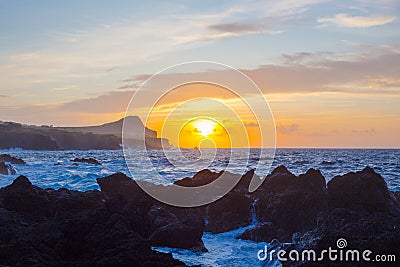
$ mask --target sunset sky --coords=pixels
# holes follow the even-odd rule
[[[0,0],[0,120],[21,122],[30,124],[64,126],[94,125],[117,120],[124,116],[128,104],[134,93],[149,76],[174,64],[190,61],[210,61],[223,63],[240,70],[254,80],[268,101],[275,120],[278,147],[379,147],[400,148],[400,1],[392,0],[373,1],[369,0],[337,1],[312,0],[250,1],[10,1]],[[182,94],[175,94],[163,100],[163,112],[172,111],[180,104]],[[212,91],[214,99],[239,110],[241,104],[232,97]],[[250,116],[242,120],[246,130],[252,131],[257,122]],[[147,124],[161,134],[161,121]],[[219,129],[217,136],[225,136],[224,129]],[[186,131],[194,131],[193,125],[187,125]]]

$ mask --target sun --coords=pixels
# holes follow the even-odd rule
[[[200,119],[202,120],[195,121],[193,124],[193,126],[197,129],[199,134],[203,136],[207,136],[213,133],[216,126],[216,123],[210,120],[204,119]]]

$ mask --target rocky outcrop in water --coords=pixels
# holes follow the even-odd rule
[[[300,251],[313,249],[318,253],[329,247],[337,248],[336,243],[338,239],[345,238],[349,245],[348,249],[370,250],[377,254],[394,255],[398,258],[400,254],[398,248],[400,244],[400,209],[395,197],[398,193],[393,193],[389,191],[383,178],[372,169],[368,167],[360,171],[334,177],[325,187],[324,179],[319,171],[311,169],[297,178],[281,166],[272,172],[259,190],[255,192],[253,197],[257,200],[257,216],[260,222],[257,226],[246,231],[237,238],[269,242],[274,239],[291,243],[281,247],[287,251],[294,250]],[[314,266],[312,262],[285,262],[284,266]],[[364,266],[365,262],[359,262],[341,263],[341,266]],[[331,266],[332,262],[327,259],[317,263]]]
[[[252,204],[254,201],[248,193],[247,189],[254,173],[253,169],[240,178],[239,182],[231,191],[221,198],[214,202],[198,209],[202,211],[204,219],[206,223],[205,227],[205,231],[215,233],[220,233],[232,230],[249,225],[252,221]],[[187,187],[196,187],[208,184],[218,179],[223,174],[234,179],[235,175],[228,172],[213,172],[207,169],[197,172],[193,177],[187,177],[175,182],[176,185]]]
[[[13,175],[17,174],[17,170],[10,164],[6,163],[0,161],[0,174],[5,175]]]
[[[0,156],[0,174],[5,175],[13,175],[17,174],[17,169],[13,168],[15,167],[10,164],[21,164],[19,165],[26,164],[24,163],[26,162],[21,159],[13,157],[7,154],[3,154],[1,155]]]
[[[8,168],[7,164],[3,163],[5,162],[0,162],[0,174],[4,175],[8,175]]]
[[[318,253],[330,246],[335,248],[337,239],[346,238],[349,248],[368,249],[377,254],[394,254],[399,258],[400,234],[400,209],[396,197],[399,192],[390,192],[381,176],[368,167],[361,171],[335,177],[326,185],[325,179],[318,170],[311,169],[297,177],[281,165],[271,173],[257,191],[249,193],[247,189],[254,172],[250,171],[241,177],[234,189],[222,198],[203,207],[193,208],[178,208],[160,203],[147,195],[136,182],[122,173],[117,173],[97,180],[101,190],[82,192],[64,189],[42,189],[32,185],[26,177],[20,176],[10,186],[0,189],[0,263],[6,265],[47,265],[72,266],[76,265],[169,266],[183,265],[169,255],[152,251],[150,246],[164,246],[189,249],[196,251],[207,251],[201,239],[204,231],[219,233],[235,229],[258,221],[257,225],[243,233],[239,238],[267,242],[274,239],[291,244],[279,246],[286,250],[314,249]],[[175,183],[183,186],[195,186],[207,184],[216,180],[222,174],[205,170],[198,173],[192,178],[185,178]],[[313,266],[312,262],[284,262],[288,266]],[[366,262],[352,263],[346,266],[362,265]],[[329,267],[331,262],[321,262]]]
[[[199,209],[187,208],[179,208],[166,205],[155,200],[149,196],[138,186],[136,182],[122,173],[117,173],[107,177],[97,179],[102,191],[110,203],[114,203],[113,207],[126,218],[131,221],[131,225],[135,225],[137,231],[143,236],[149,239],[151,244],[155,246],[165,246],[205,251],[204,245],[201,239],[204,229],[204,219]]]
[[[95,159],[93,158],[76,158],[71,161],[77,163],[79,162],[80,163],[84,163],[96,165],[101,165],[101,163]]]
[[[370,167],[367,167],[361,171],[348,173],[344,175],[335,177],[327,183],[328,193],[328,201],[330,209],[341,208],[356,210],[362,210],[366,212],[379,212],[398,213],[399,211],[395,198],[388,189],[385,180]]]
[[[150,247],[154,245],[167,246],[190,247],[200,245],[202,232],[201,222],[194,219],[196,215],[196,211],[175,211],[159,205],[151,199],[141,198],[126,199],[118,193],[111,197],[97,190],[84,192],[62,189],[57,190],[40,188],[32,185],[26,177],[20,176],[10,185],[0,190],[0,263],[9,266],[107,266],[114,265],[123,266],[185,266],[182,262],[173,259],[171,255],[152,251]],[[107,180],[115,178],[103,178]]]
[[[21,165],[26,164],[25,161],[19,158],[14,157],[7,154],[4,154],[0,155],[0,162],[8,162],[12,164],[17,164]]]
[[[317,222],[316,218],[319,213],[327,209],[327,192],[325,184],[325,179],[318,170],[311,169],[297,177],[291,173],[284,166],[280,166],[266,177],[264,182],[260,188],[251,195],[255,203],[256,217],[261,224],[254,228],[247,230],[238,238],[269,242],[273,239],[278,239],[281,241],[290,241],[294,232],[303,232],[311,229]]]

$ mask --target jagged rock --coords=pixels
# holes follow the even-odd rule
[[[294,249],[298,251],[307,250],[311,249],[316,251],[317,255],[321,255],[322,250],[326,250],[330,247],[333,249],[338,249],[337,240],[342,238],[346,240],[347,246],[342,250],[358,250],[360,253],[360,261],[341,261],[339,266],[369,266],[370,262],[363,261],[361,255],[364,250],[369,250],[373,252],[369,257],[373,260],[376,254],[385,255],[395,255],[397,260],[400,256],[400,252],[398,248],[400,247],[400,216],[388,213],[374,212],[371,213],[360,210],[338,208],[333,210],[321,213],[318,217],[318,225],[310,231],[300,234],[296,234],[293,244],[284,248],[287,251]],[[314,266],[315,262],[290,262],[283,262],[283,266]],[[338,261],[331,262],[328,257],[324,257],[324,261],[318,261],[318,266],[337,266]],[[390,266],[394,266],[392,262],[386,262]]]
[[[253,169],[251,169],[241,177],[241,178],[234,188],[233,191],[238,191],[243,193],[246,194],[248,193],[249,185],[254,176],[254,178],[258,178]]]
[[[249,225],[252,221],[252,214],[251,207],[253,200],[249,194],[248,189],[251,180],[254,174],[254,170],[250,170],[244,175],[240,179],[233,189],[222,198],[202,208],[203,215],[206,222],[206,231],[214,233],[219,233],[228,231]],[[192,178],[184,178],[175,182],[176,185],[191,187],[203,186],[212,182],[219,178],[225,172],[213,172],[207,169],[197,172]],[[232,179],[235,179],[233,174],[226,172],[227,175],[232,175]]]
[[[93,158],[75,158],[75,159],[71,161],[75,162],[86,163],[96,165],[100,165],[102,164],[95,159]]]
[[[268,235],[262,232],[267,228],[262,227],[252,230],[247,230],[252,232],[242,236],[251,237],[255,237],[258,230],[261,236],[271,237],[271,239],[276,238],[282,241],[290,241],[294,232],[303,232],[311,229],[316,223],[316,216],[322,211],[327,209],[327,199],[325,183],[325,179],[319,171],[312,169],[297,177],[288,171],[285,166],[280,166],[267,176],[263,186],[252,195],[256,201],[255,207],[257,217],[260,222],[271,222],[275,229],[274,233],[278,236]],[[264,241],[269,242],[272,240],[265,240]]]
[[[0,174],[4,175],[8,175],[8,165],[3,162],[0,162]]]
[[[198,251],[207,251],[201,239],[204,228],[204,222],[197,212],[192,209],[187,209],[187,214],[175,213],[167,208],[155,204],[149,211],[149,216],[152,222],[151,227],[151,233],[149,237],[151,244],[158,246],[165,246],[181,248],[187,248]]]
[[[8,162],[12,164],[22,164],[20,165],[26,164],[24,160],[14,157],[11,156],[7,154],[4,154],[0,155],[0,162]]]
[[[370,167],[367,167],[361,171],[349,173],[341,176],[337,176],[328,182],[328,187],[329,205],[331,209],[338,208],[358,209],[371,212],[386,212],[399,213],[400,211],[395,199],[388,189],[385,180]]]
[[[170,211],[177,220],[173,221],[168,217],[159,223],[159,227],[155,227],[159,238],[155,238],[157,234],[149,238],[150,232],[143,231],[131,222],[152,227],[153,216],[150,216],[148,211],[156,202],[150,198],[137,198],[143,202],[123,199],[120,195],[110,198],[100,191],[92,191],[82,192],[63,189],[56,190],[50,189],[42,189],[33,185],[26,177],[20,176],[10,185],[0,190],[0,263],[9,266],[112,266],[185,266],[182,262],[173,259],[171,255],[152,251],[151,246],[155,239],[159,245],[164,246],[172,243],[165,238],[171,234],[171,239],[177,242],[188,241],[180,245],[194,247],[190,235],[199,235],[196,240],[201,242],[202,228],[193,232],[196,227],[193,221],[189,222],[196,212],[181,211],[186,217],[174,211]],[[165,235],[161,230],[166,228]],[[200,246],[202,242],[194,244]]]
[[[259,191],[274,192],[285,192],[283,191],[289,190],[296,186],[296,176],[290,172],[289,172],[285,166],[281,165],[273,170],[266,178]],[[261,192],[259,193],[263,194],[265,193]]]
[[[279,228],[275,226],[270,222],[263,222],[252,228],[248,229],[237,237],[237,239],[250,240],[257,242],[268,241],[269,242],[274,239],[276,238],[284,235],[285,234],[281,233]]]
[[[392,193],[397,202],[397,205],[400,209],[400,191],[396,191],[392,192]]]
[[[158,202],[143,192],[143,191],[134,180],[121,173],[117,173],[107,177],[97,179],[102,191],[109,197],[111,202],[120,204],[112,204],[114,208],[125,215],[142,235],[149,238],[151,244],[157,246],[167,246],[180,248],[204,250],[204,246],[201,240],[204,228],[204,219],[199,209],[181,208],[174,207]],[[121,205],[125,208],[121,212]]]
[[[205,219],[207,222],[206,231],[214,233],[219,233],[229,231],[237,228],[246,226],[250,224],[252,219],[251,208],[253,201],[250,197],[243,194],[235,191],[231,191],[222,198],[206,206]]]
[[[125,199],[129,199],[134,197],[138,194],[142,194],[143,192],[141,188],[137,184],[134,180],[125,175],[124,173],[119,172],[105,177],[96,179],[96,180],[100,187],[102,192],[106,194],[107,196],[111,198],[119,195],[125,198]]]
[[[222,172],[218,172],[220,173],[213,172],[207,169],[206,169],[197,173],[192,177],[191,178],[187,177],[177,181],[174,184],[181,186],[188,187],[196,187],[205,185],[210,183],[214,181],[224,173]]]
[[[27,217],[27,218],[39,220],[44,217],[48,217],[52,215],[53,211],[50,203],[47,196],[46,191],[38,187],[32,185],[28,179],[24,176],[20,176],[14,180],[12,184],[4,188],[0,189],[0,200],[3,208],[8,210],[17,212]]]

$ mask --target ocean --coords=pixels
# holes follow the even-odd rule
[[[150,181],[156,183],[168,184],[185,177],[191,177],[197,172],[205,168],[215,171],[220,171],[226,168],[232,172],[241,173],[245,170],[253,169],[257,167],[256,172],[259,176],[264,176],[271,172],[276,166],[284,165],[293,173],[297,175],[305,172],[310,168],[319,169],[328,181],[334,177],[348,172],[361,170],[366,166],[370,166],[385,179],[390,190],[396,191],[400,190],[400,149],[276,149],[273,161],[270,153],[260,158],[259,149],[252,149],[247,156],[246,150],[234,149],[202,150],[202,158],[197,150],[185,150],[184,154],[190,163],[180,164],[173,164],[167,159],[179,154],[179,150],[170,150],[168,158],[159,150],[145,151],[128,151],[130,172],[125,161],[123,150],[60,151],[32,151],[17,149],[0,150],[0,154],[8,154],[26,161],[27,165],[13,165],[17,170],[17,174],[8,176],[0,175],[0,188],[8,185],[19,175],[26,175],[33,184],[45,188],[65,188],[84,191],[99,189],[96,178],[103,177],[116,172],[122,172],[139,179]],[[257,255],[258,250],[263,249],[266,244],[234,239],[247,228],[241,228],[226,233],[218,234],[204,233],[203,241],[210,252],[193,252],[181,249],[159,248],[153,248],[163,252],[171,252],[174,257],[188,264],[200,264],[204,266],[263,266],[267,263],[258,262]],[[77,158],[94,158],[103,164],[98,166],[84,163],[74,166],[70,160]],[[155,171],[161,174],[161,179],[148,174],[148,166],[144,159],[147,152]],[[267,265],[280,265],[275,262]]]

